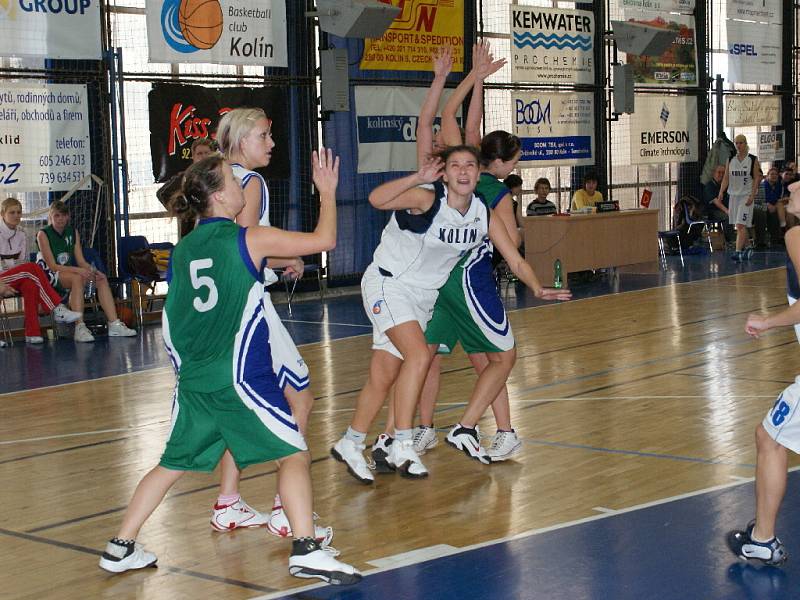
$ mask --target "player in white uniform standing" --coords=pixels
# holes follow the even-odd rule
[[[275,143],[271,136],[271,122],[259,108],[237,108],[225,114],[217,129],[217,139],[220,149],[231,163],[233,173],[241,182],[245,198],[245,206],[237,218],[237,224],[245,227],[257,225],[269,226],[269,192],[264,178],[252,169],[268,166]],[[265,291],[265,314],[269,324],[273,369],[302,433],[305,434],[313,399],[309,384],[308,368],[269,299],[269,292]],[[220,495],[214,509],[211,523],[215,529],[220,530],[266,525],[269,532],[281,537],[289,537],[292,533],[279,496],[275,496],[273,508],[269,519],[242,501],[238,492],[239,472],[230,453],[226,452],[222,459]],[[302,277],[304,265],[300,257],[269,258],[264,269],[265,287],[278,280],[271,268],[283,268],[286,276]],[[328,544],[332,536],[332,529],[315,526],[315,537],[324,545]]]
[[[368,379],[359,396],[354,417],[348,430],[330,451],[336,459],[346,463],[349,472],[361,482],[371,484],[374,478],[363,455],[367,433],[391,387],[395,383],[395,440],[390,447],[386,463],[406,477],[417,478],[427,476],[428,472],[413,447],[412,421],[432,355],[424,336],[424,330],[432,314],[439,288],[444,284],[456,263],[470,250],[482,244],[487,235],[506,257],[514,273],[532,289],[543,290],[531,268],[519,254],[501,221],[491,218],[491,211],[474,194],[480,171],[478,150],[470,146],[456,146],[441,151],[438,157],[428,160],[417,173],[381,185],[370,194],[370,203],[378,209],[395,211],[385,229],[371,265],[367,269],[361,282],[364,307],[373,325],[373,350]],[[561,291],[545,289],[540,297],[556,300]]]
[[[757,157],[748,153],[749,150],[746,137],[740,134],[735,137],[734,142],[737,152],[728,162],[718,196],[718,205],[722,205],[722,200],[726,190],[729,195],[729,204],[728,208],[729,222],[736,226],[736,250],[732,258],[738,262],[752,256],[752,248],[744,249],[748,239],[747,228],[752,227],[755,197],[762,178],[762,173]]]

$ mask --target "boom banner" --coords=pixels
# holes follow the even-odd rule
[[[0,56],[30,56],[71,59],[100,59],[102,50],[101,43],[100,0],[0,0]]]
[[[151,151],[155,182],[163,182],[191,165],[191,145],[195,140],[209,137],[214,139],[216,130],[222,115],[236,107],[260,107],[272,121],[272,135],[275,145],[270,163],[265,169],[258,171],[268,178],[287,178],[289,174],[289,144],[288,103],[285,90],[281,88],[208,88],[201,86],[170,84],[155,84],[148,96]]]
[[[366,38],[364,42],[364,51],[360,66],[361,70],[399,70],[432,71],[431,55],[434,50],[444,46],[453,47],[453,72],[462,72],[464,68],[464,0],[391,0],[390,4],[402,7],[402,11],[395,19],[380,39]]]
[[[361,86],[355,88],[355,96],[358,139],[358,173],[411,172],[417,170],[417,130],[418,114],[428,90],[427,88],[385,87],[378,86]],[[442,96],[440,107],[444,106],[451,92],[447,89]],[[438,131],[440,120],[437,116],[434,122],[434,132]]]
[[[286,9],[285,0],[146,0],[147,33],[150,62],[181,63],[207,63],[287,67]]]
[[[594,34],[594,14],[588,11],[582,11],[510,5],[511,35],[511,77],[513,82],[525,82],[555,84],[594,84],[593,44]]]
[[[698,135],[697,98],[687,96],[671,96],[637,95],[635,101],[637,110],[631,115],[630,128],[630,164],[653,164],[673,162],[693,162],[698,160]]]
[[[85,85],[60,84],[9,84],[0,85],[0,188],[6,192],[41,191],[68,191],[90,174],[91,166],[87,89]],[[80,189],[90,189],[92,180],[88,179]]]
[[[513,133],[520,138],[522,145],[520,166],[529,167],[580,165],[594,165],[594,146],[593,142],[594,122],[594,105],[592,92],[565,93],[527,92],[512,92]]]

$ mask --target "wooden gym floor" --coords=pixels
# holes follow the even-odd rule
[[[526,444],[518,460],[485,467],[442,444],[424,457],[432,476],[422,482],[380,475],[372,488],[358,484],[328,452],[347,425],[369,361],[370,335],[306,344],[301,350],[310,367],[316,402],[309,433],[317,513],[336,530],[332,545],[370,576],[353,589],[295,591],[305,584],[287,574],[289,543],[256,529],[217,534],[207,525],[217,477],[190,473],[180,480],[141,532],[140,541],[159,556],[159,568],[112,576],[96,567],[104,543],[115,531],[138,479],[158,461],[168,427],[173,374],[165,368],[0,395],[0,499],[0,598],[145,598],[149,599],[286,597],[323,598],[736,598],[767,590],[770,597],[789,597],[800,588],[800,572],[791,558],[785,570],[744,570],[724,547],[725,531],[745,524],[752,517],[753,429],[777,396],[800,371],[800,355],[792,328],[777,330],[753,341],[742,330],[748,312],[779,309],[786,305],[784,269],[772,269],[513,311],[511,319],[518,345],[518,361],[509,381],[513,423]],[[436,425],[443,430],[458,419],[475,378],[463,353],[445,360]],[[276,486],[272,464],[246,469],[241,494],[252,505],[268,511]],[[800,550],[800,517],[795,496],[788,498],[778,527],[790,553]],[[495,431],[490,415],[480,424],[487,435]],[[792,473],[789,494],[800,484]]]

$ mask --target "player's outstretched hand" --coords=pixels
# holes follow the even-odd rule
[[[434,50],[432,54],[433,68],[435,76],[440,77],[446,77],[451,71],[453,62],[452,47],[446,46]]]
[[[557,288],[543,287],[537,297],[543,300],[553,301],[558,300],[570,300],[572,297],[571,290],[564,288]]]
[[[760,334],[766,331],[770,328],[766,318],[762,316],[754,314],[749,315],[745,325],[745,331],[753,337],[758,338]]]
[[[338,184],[339,168],[339,157],[334,157],[332,150],[329,148],[321,148],[319,152],[315,151],[312,154],[312,177],[314,184],[321,196],[330,195],[334,195]]]
[[[443,175],[444,169],[444,162],[438,157],[429,157],[423,164],[417,173],[418,178],[420,179],[421,183],[433,183],[439,179]]]

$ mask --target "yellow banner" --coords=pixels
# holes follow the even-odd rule
[[[431,55],[434,49],[446,46],[453,47],[453,72],[463,72],[464,64],[464,13],[463,0],[380,0],[385,3],[399,6],[403,9],[380,39],[369,38],[365,39],[364,54],[360,65],[360,69],[432,71]]]

